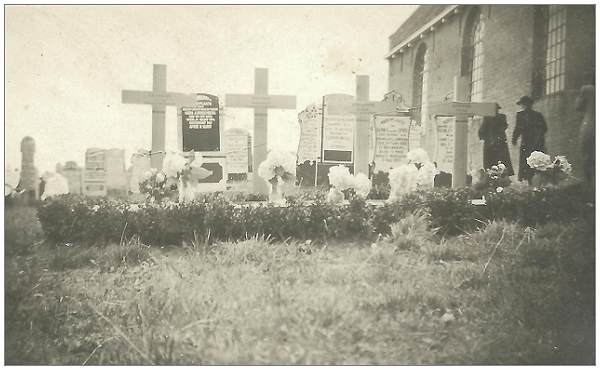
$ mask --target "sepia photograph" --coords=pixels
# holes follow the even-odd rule
[[[595,1],[577,4],[236,4],[4,4],[4,365],[74,365],[78,366],[197,365],[596,365],[595,185]]]

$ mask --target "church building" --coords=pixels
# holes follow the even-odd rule
[[[576,177],[581,175],[581,156],[579,151],[578,134],[582,116],[576,110],[575,100],[582,85],[595,83],[590,78],[595,66],[595,9],[592,5],[421,5],[389,38],[389,52],[386,57],[389,63],[389,89],[399,92],[412,108],[414,120],[421,123],[424,141],[435,126],[427,113],[427,105],[446,100],[499,103],[508,121],[507,135],[513,165],[516,172],[518,165],[518,147],[510,145],[517,110],[521,110],[516,103],[521,96],[528,95],[536,99],[533,109],[543,113],[547,123],[546,146],[549,155],[565,155],[573,163]],[[469,170],[475,170],[482,167],[482,144],[477,134],[482,119],[474,118],[469,127]]]

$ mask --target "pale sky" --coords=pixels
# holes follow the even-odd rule
[[[35,139],[37,147],[35,161],[39,171],[54,171],[56,163],[74,159],[82,167],[87,147],[124,148],[128,167],[130,153],[139,148],[149,149],[151,144],[151,106],[124,104],[120,102],[122,89],[152,90],[152,64],[167,64],[167,91],[187,93],[208,93],[220,96],[222,104],[225,93],[254,93],[254,67],[269,68],[269,94],[297,95],[297,110],[269,110],[269,147],[296,150],[300,133],[296,115],[310,103],[320,101],[322,95],[333,93],[355,94],[355,74],[370,74],[370,98],[379,100],[388,91],[387,80],[388,67],[384,57],[388,49],[388,37],[417,7],[406,5],[362,6],[358,5],[338,6],[301,5],[297,6],[252,6],[230,5],[194,6],[5,6],[5,160],[7,165],[21,167],[20,140],[28,135]],[[252,128],[252,110],[226,108],[222,126]],[[167,149],[176,149],[177,118],[175,108],[167,107]]]

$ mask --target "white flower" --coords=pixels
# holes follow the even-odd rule
[[[430,161],[429,157],[426,151],[422,148],[417,148],[408,152],[406,156],[408,163],[419,164],[424,164]]]
[[[418,183],[417,184],[418,171],[416,167],[412,164],[404,164],[392,169],[389,173],[389,180],[391,188],[390,199],[398,199],[402,194],[410,192],[416,190]]]
[[[296,175],[296,158],[290,153],[275,149],[270,151],[265,161],[264,161],[259,165],[258,172],[259,176],[268,181],[277,175],[281,177],[284,173],[288,173],[292,175]]]
[[[94,212],[97,212],[100,208],[100,206],[98,205],[94,205],[91,210]]]
[[[366,198],[369,193],[371,190],[371,182],[368,178],[364,173],[360,173],[355,176],[354,181],[354,188],[357,195],[361,196]]]
[[[572,166],[568,161],[565,156],[556,156],[554,161],[558,162],[558,168],[564,173],[568,175],[572,172]]]
[[[533,169],[540,171],[545,171],[554,167],[553,163],[550,156],[542,152],[538,151],[533,151],[530,155],[526,160],[528,165]]]
[[[503,163],[499,161],[497,166],[503,173],[504,171],[506,168],[506,167]]]
[[[128,211],[131,212],[136,212],[140,210],[140,207],[136,204],[132,204],[128,207]]]
[[[503,191],[503,187],[497,187],[496,190],[497,193],[501,193]]]
[[[159,183],[161,183],[165,181],[166,179],[166,177],[164,173],[163,172],[159,172],[156,176],[156,181]]]
[[[432,162],[425,162],[418,171],[417,176],[417,182],[418,186],[430,188],[434,186],[434,181],[435,177],[439,172],[435,166]]]
[[[344,194],[338,189],[334,187],[331,187],[327,196],[327,202],[336,204],[342,202],[344,199]]]
[[[172,152],[166,154],[163,160],[163,168],[165,172],[167,177],[177,177],[178,173],[184,169],[187,162],[186,158],[181,155],[177,153]]]
[[[354,188],[355,184],[355,179],[350,173],[348,168],[342,165],[338,165],[330,168],[328,176],[330,184],[339,190],[345,190],[350,188]]]

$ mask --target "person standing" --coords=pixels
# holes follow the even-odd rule
[[[526,160],[533,151],[545,152],[545,135],[547,131],[547,125],[542,114],[532,109],[533,103],[533,99],[528,96],[523,96],[516,104],[524,108],[522,111],[517,112],[516,117],[516,123],[512,138],[512,144],[517,145],[518,138],[521,138],[519,157],[519,162],[518,181],[527,180],[530,185],[534,172],[528,165]]]
[[[514,172],[508,148],[507,139],[505,131],[508,127],[506,115],[498,112],[501,108],[497,103],[497,112],[495,116],[485,116],[479,131],[479,138],[484,141],[483,156],[484,169],[488,169],[498,164],[498,162],[502,162],[506,167],[505,174],[508,176],[512,176]]]
[[[595,92],[594,79],[592,74],[588,73],[585,78],[591,83],[582,86],[576,104],[576,109],[583,113],[583,120],[580,129],[580,142],[582,153],[584,177],[589,184],[593,184],[595,176]]]

